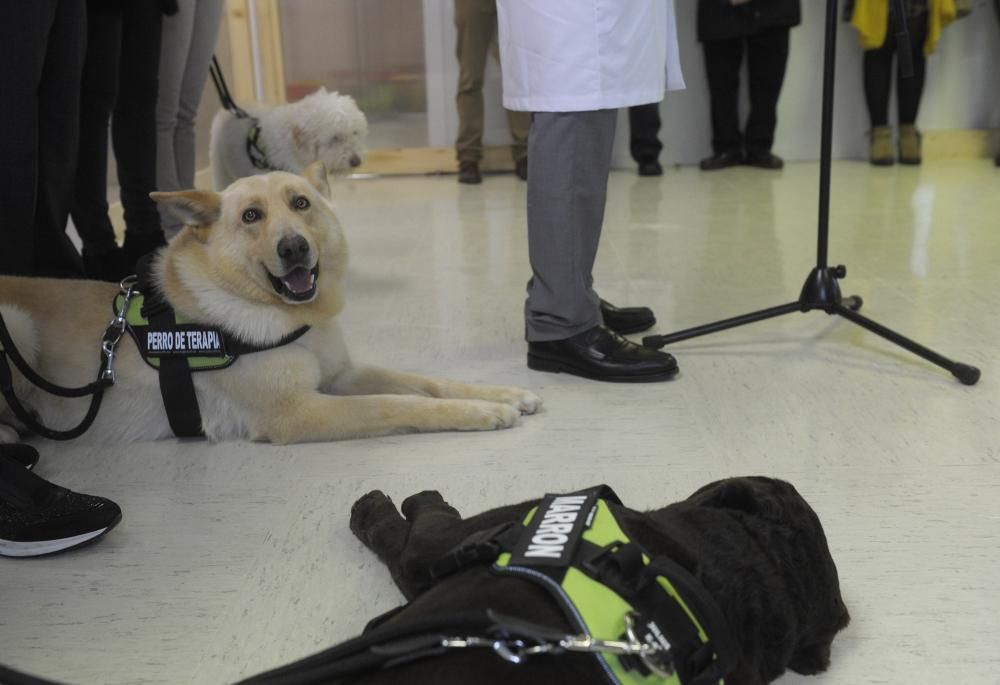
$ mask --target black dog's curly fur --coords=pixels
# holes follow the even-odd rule
[[[705,486],[683,501],[646,513],[614,506],[616,515],[628,534],[654,556],[667,555],[697,577],[722,610],[740,650],[739,663],[725,681],[730,685],[757,685],[771,682],[788,669],[809,675],[828,668],[832,639],[850,620],[841,597],[837,572],[819,518],[791,484],[767,477],[725,479]],[[359,499],[352,508],[351,528],[355,535],[387,565],[395,582],[411,602],[386,621],[392,623],[486,607],[540,624],[569,628],[559,608],[544,589],[520,578],[495,576],[485,567],[471,568],[433,584],[429,576],[430,565],[471,534],[509,521],[520,521],[538,500],[492,510],[464,520],[437,492],[424,492],[405,499],[401,515],[389,498],[377,490]],[[578,654],[535,658],[520,667],[507,664],[486,650],[458,650],[455,654],[415,662],[402,667],[351,681],[368,685],[394,683],[504,685],[598,684],[603,682],[592,656]]]

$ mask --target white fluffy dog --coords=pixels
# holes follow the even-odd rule
[[[322,88],[297,102],[277,107],[252,107],[245,110],[249,117],[240,117],[225,109],[219,111],[214,118],[211,130],[210,156],[215,188],[220,192],[237,179],[274,170],[281,170],[299,174],[313,162],[322,161],[328,170],[335,173],[359,166],[364,158],[368,122],[353,98]]]

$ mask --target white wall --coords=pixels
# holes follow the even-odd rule
[[[937,53],[929,59],[927,85],[918,122],[922,129],[982,129],[1000,126],[1000,28],[992,0],[978,0],[974,14],[946,29]],[[803,0],[803,25],[792,31],[791,55],[781,101],[775,152],[791,160],[812,160],[818,158],[823,35],[826,1]],[[709,104],[701,48],[695,37],[696,0],[677,0],[682,60],[689,89],[667,95],[661,107],[665,127],[660,136],[665,146],[662,162],[692,164],[710,152]],[[425,0],[425,44],[427,48],[430,145],[452,145],[458,127],[454,101],[457,67],[454,57],[455,35],[451,0]],[[840,22],[838,36],[834,154],[839,158],[863,158],[866,154],[866,134],[869,124],[861,83],[861,53],[852,27]],[[486,82],[486,144],[502,144],[510,141],[501,107],[499,70],[491,63]],[[627,120],[621,114],[614,163],[619,166],[631,166],[627,148]]]

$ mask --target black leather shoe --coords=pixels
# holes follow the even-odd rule
[[[769,152],[763,153],[748,154],[745,163],[750,166],[770,170],[779,170],[783,168],[784,164],[783,160],[779,157]]]
[[[616,382],[645,382],[664,381],[673,377],[678,371],[676,360],[669,354],[633,343],[603,326],[596,326],[584,332],[564,340],[528,343],[527,366],[536,371],[563,372],[599,381]]]
[[[701,160],[700,165],[701,170],[708,171],[717,170],[740,165],[744,162],[742,156],[739,152],[734,151],[730,151],[716,154],[711,157]]]
[[[464,184],[481,184],[483,179],[479,169],[479,164],[475,161],[462,161],[459,166],[458,177],[458,182]]]
[[[1000,167],[1000,155],[998,155],[995,160],[995,165],[999,167]]]
[[[654,159],[650,161],[643,161],[638,164],[638,174],[641,176],[663,176],[663,169],[660,163]]]
[[[605,326],[616,333],[624,335],[645,331],[655,325],[656,321],[653,311],[647,307],[633,307],[619,308],[601,298],[600,303],[600,309]]]

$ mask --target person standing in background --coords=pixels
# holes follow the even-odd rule
[[[155,123],[162,16],[177,11],[176,0],[87,0],[92,15],[88,28],[88,42],[81,100],[81,136],[72,217],[83,242],[85,266],[89,277],[115,281],[133,272],[138,258],[165,244],[158,211],[148,194],[156,190],[156,132]],[[109,120],[126,228],[122,253],[117,253],[107,205],[107,136]]]
[[[456,143],[456,156],[459,163],[458,182],[477,185],[483,181],[479,166],[483,156],[484,103],[482,89],[488,54],[500,61],[497,39],[497,0],[454,0],[454,16],[457,33],[457,46],[456,51],[459,67],[459,80],[456,101],[459,120],[459,131]],[[513,140],[512,151],[517,176],[526,181],[528,171],[527,154],[528,133],[531,122],[530,114],[507,110],[507,118]]]
[[[790,28],[801,23],[801,0],[698,0],[698,37],[703,46],[711,103],[712,139],[713,155],[701,161],[701,169],[711,171],[745,163],[759,168],[776,170],[783,168],[783,160],[771,152],[777,121],[777,106],[784,79],[788,57]],[[739,114],[739,76],[744,53],[747,59],[750,108],[745,133],[741,133]]]
[[[640,176],[660,176],[664,173],[658,158],[663,146],[658,137],[661,124],[659,109],[659,102],[629,107],[630,154],[638,166],[638,172]]]
[[[18,0],[0,4],[0,92],[3,98],[0,119],[0,274],[69,277],[82,276],[81,258],[66,233],[78,147],[81,73],[86,44],[86,5],[80,0]]]
[[[196,155],[195,150],[195,123],[217,38],[224,8],[224,0],[178,0],[179,13],[164,19],[159,74],[159,93],[156,111],[157,139],[157,189],[166,192],[195,188]],[[183,224],[174,216],[163,209],[160,222],[166,238],[171,240],[180,230]]]
[[[897,160],[893,142],[893,130],[888,121],[888,109],[895,58],[897,73],[896,83],[899,126],[898,155],[901,164],[918,165],[922,162],[921,136],[916,123],[926,75],[926,57],[934,52],[943,28],[955,19],[957,12],[954,0],[904,0],[904,10],[912,53],[913,77],[903,79],[898,72],[897,18],[894,0],[849,0],[844,11],[856,29],[864,51],[863,68],[865,96],[871,122],[870,163],[879,166],[890,166]]]
[[[671,355],[633,343],[621,335],[646,330],[656,322],[652,311],[647,307],[618,308],[601,299],[593,288],[593,269],[601,234],[618,108],[660,102],[666,88],[683,88],[672,0],[582,0],[559,4],[559,11],[553,13],[550,0],[499,0],[497,5],[505,107],[534,114],[529,136],[527,207],[529,254],[532,272],[525,309],[528,367],[540,371],[564,372],[596,380],[616,382],[666,381],[677,373],[677,362]]]

